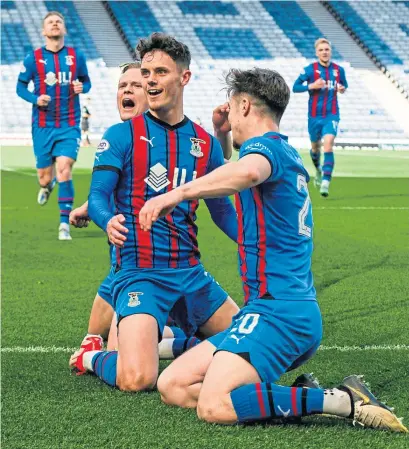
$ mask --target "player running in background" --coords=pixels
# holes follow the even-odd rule
[[[172,213],[160,220],[149,233],[141,231],[138,219],[139,211],[147,199],[199,177],[224,163],[223,153],[217,140],[183,114],[183,91],[191,76],[189,48],[171,37],[160,33],[154,33],[147,39],[142,39],[137,46],[141,62],[142,85],[149,102],[149,111],[124,123],[115,125],[107,130],[97,150],[89,199],[90,216],[96,224],[106,231],[111,242],[116,245],[118,271],[115,275],[112,291],[118,323],[118,352],[83,352],[80,362],[87,369],[94,372],[104,381],[123,390],[136,391],[152,388],[156,382],[158,374],[158,345],[169,313],[189,336],[199,331],[205,338],[229,327],[232,318],[238,311],[237,305],[202,266],[197,241],[196,213],[198,201],[185,202]],[[237,215],[228,197],[206,202],[214,222],[233,240],[237,240]],[[117,213],[113,214],[109,207],[109,200],[114,190]]]
[[[294,83],[293,92],[298,93],[309,91],[308,116],[308,129],[311,142],[311,148],[310,153],[312,161],[316,169],[315,184],[319,189],[322,196],[327,197],[334,167],[334,158],[333,147],[335,138],[337,134],[340,118],[337,94],[343,94],[348,86],[344,69],[331,61],[331,44],[326,38],[320,38],[315,43],[317,61],[305,67],[303,72]],[[323,139],[324,149],[324,159],[322,167],[320,162],[321,156],[321,139]]]
[[[91,146],[91,142],[89,136],[89,118],[91,117],[91,113],[89,108],[91,100],[91,98],[87,96],[86,103],[83,105],[82,110],[81,121],[82,141],[84,146]]]
[[[275,71],[255,68],[247,71],[232,69],[226,77],[229,97],[229,111],[228,120],[231,126],[234,148],[240,148],[239,161],[230,163],[215,170],[211,173],[148,201],[139,213],[141,228],[150,231],[160,217],[167,215],[182,202],[235,194],[239,225],[238,252],[246,306],[235,316],[229,329],[201,343],[183,355],[163,371],[158,381],[158,389],[165,403],[187,407],[197,407],[198,417],[209,422],[229,424],[278,418],[288,418],[324,413],[353,419],[362,425],[399,431],[406,430],[393,413],[377,400],[355,375],[346,378],[340,387],[332,389],[287,387],[275,384],[284,373],[305,363],[316,352],[322,337],[322,323],[311,270],[313,223],[308,187],[309,176],[297,151],[288,144],[287,137],[279,133],[279,123],[289,101],[290,91],[283,78]]]
[[[58,201],[60,210],[60,223],[58,236],[59,240],[71,240],[69,228],[69,215],[72,209],[74,198],[74,190],[72,178],[72,167],[76,159],[81,139],[81,134],[79,126],[81,115],[79,93],[86,93],[90,90],[91,85],[84,55],[77,49],[65,46],[64,39],[66,32],[64,18],[59,12],[51,11],[44,18],[42,32],[45,38],[46,45],[33,51],[26,56],[17,83],[17,94],[25,100],[33,104],[32,121],[32,133],[37,172],[40,186],[38,197],[38,203],[42,205],[46,204],[57,180],[59,187]],[[34,93],[28,90],[29,81],[34,81]],[[54,169],[56,174],[56,182],[54,178]]]

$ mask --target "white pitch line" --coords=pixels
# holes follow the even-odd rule
[[[363,206],[349,207],[350,206],[330,207],[314,207],[313,205],[313,210],[409,210],[409,207],[391,207],[375,206],[371,206],[367,207]]]
[[[320,351],[331,351],[348,352],[371,351],[409,351],[409,345],[369,345],[355,346],[321,345],[319,348]],[[48,347],[40,346],[30,346],[26,347],[16,346],[14,347],[4,347],[0,349],[1,353],[71,353],[77,350],[79,347],[62,347],[52,346]]]

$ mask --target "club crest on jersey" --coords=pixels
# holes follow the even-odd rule
[[[333,76],[336,77],[338,76],[338,70],[334,69],[333,72]]]
[[[45,83],[50,86],[54,86],[58,81],[56,77],[56,74],[50,71],[46,74]]]
[[[66,60],[66,65],[68,66],[72,66],[74,63],[73,58],[74,60],[74,56],[72,55],[67,55],[65,56]]]
[[[141,292],[130,292],[129,294],[128,292],[129,299],[128,306],[131,307],[136,307],[140,305],[141,303],[140,299],[139,301],[139,296],[141,296],[144,294]]]
[[[190,140],[192,142],[192,146],[190,150],[190,154],[195,157],[203,157],[202,149],[200,145],[202,143],[206,143],[205,141],[201,139],[197,139],[196,137],[191,137]]]

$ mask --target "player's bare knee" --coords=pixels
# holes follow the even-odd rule
[[[42,173],[44,174],[39,174],[38,177],[39,182],[40,186],[47,186],[52,180],[52,175],[47,173]]]
[[[122,391],[133,392],[144,391],[153,389],[156,383],[156,374],[143,372],[139,370],[128,370],[117,377],[117,384],[118,388]]]
[[[69,165],[65,165],[63,166],[58,168],[57,171],[56,175],[58,182],[62,182],[69,181],[71,178],[71,166]]]
[[[168,405],[179,405],[177,399],[178,395],[177,393],[181,387],[178,383],[177,378],[173,376],[165,370],[159,377],[157,383],[157,388],[161,396],[161,401]]]
[[[221,407],[221,402],[217,399],[213,399],[209,398],[207,399],[199,399],[197,407],[197,415],[199,419],[211,423],[223,423],[223,415],[224,407]]]

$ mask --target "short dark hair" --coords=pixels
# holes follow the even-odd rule
[[[57,16],[62,19],[62,20],[65,24],[65,19],[63,15],[60,12],[56,11],[49,11],[45,16],[43,19],[43,25],[45,21],[48,17],[55,15],[56,16]]]
[[[259,107],[266,106],[274,121],[278,124],[288,104],[290,96],[290,90],[283,77],[277,72],[273,70],[258,68],[256,67],[249,70],[231,69],[226,76],[227,93],[229,97],[239,94],[245,93],[253,97],[260,102]]]
[[[156,50],[160,50],[167,54],[180,66],[184,68],[189,68],[191,60],[191,55],[188,47],[180,41],[178,41],[172,36],[163,33],[155,32],[150,35],[149,37],[140,39],[136,47],[137,58],[141,61],[146,54]]]

